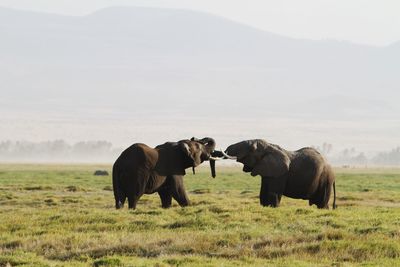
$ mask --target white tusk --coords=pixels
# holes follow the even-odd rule
[[[238,158],[236,157],[230,156],[225,153],[221,150],[221,152],[224,156],[225,157],[229,159],[235,160]]]
[[[212,160],[217,161],[222,159],[220,158],[218,158],[212,157],[210,155],[209,160]]]

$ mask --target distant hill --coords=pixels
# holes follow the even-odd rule
[[[39,13],[0,8],[0,81],[1,87],[0,112],[11,118],[26,118],[34,114],[44,120],[56,121],[61,118],[64,123],[96,120],[97,125],[108,121],[116,123],[121,119],[139,118],[144,122],[161,121],[160,117],[214,118],[216,113],[221,118],[233,120],[259,118],[305,118],[339,120],[354,120],[370,118],[399,120],[400,78],[400,43],[385,47],[374,47],[330,40],[315,41],[289,38],[256,29],[218,16],[186,10],[134,7],[115,7],[100,10],[90,15],[78,17]]]
[[[70,17],[0,8],[0,34],[2,38],[0,45],[1,71],[7,74],[2,80],[2,85],[9,95],[25,93],[31,97],[43,99],[42,93],[53,98],[64,97],[91,97],[93,104],[114,98],[115,105],[126,100],[126,96],[152,97],[155,91],[162,97],[195,94],[202,99],[212,93],[217,97],[227,99],[225,106],[233,106],[228,102],[243,98],[259,104],[275,97],[294,96],[306,99],[333,94],[360,95],[374,98],[382,93],[397,94],[395,84],[399,84],[400,78],[398,74],[400,48],[398,44],[384,48],[355,45],[347,42],[298,40],[265,32],[216,16],[185,10],[126,7],[106,8],[85,17]],[[79,105],[81,101],[77,100],[74,104]]]

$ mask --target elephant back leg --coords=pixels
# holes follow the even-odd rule
[[[126,199],[126,194],[123,188],[121,188],[117,182],[113,182],[113,188],[114,192],[115,204],[116,209],[119,209],[123,207]],[[114,180],[116,180],[115,178]]]
[[[118,198],[116,195],[115,198],[115,205],[116,209],[120,209],[123,208],[126,198],[126,196],[119,195]]]
[[[149,171],[145,170],[138,170],[136,174],[137,175],[133,181],[132,181],[128,187],[129,188],[129,192],[127,192],[128,204],[129,209],[135,209],[138,201],[140,198],[145,192],[146,186],[150,176]]]
[[[320,209],[327,208],[328,208],[327,202],[325,197],[327,193],[327,191],[326,193],[327,188],[324,184],[324,186],[320,187],[315,193],[309,200],[309,204],[310,206],[314,204]]]
[[[310,199],[309,202],[310,206],[311,205],[315,204],[319,209],[327,209],[329,208],[328,204],[330,199],[331,192],[334,179],[333,173],[329,166],[328,166],[324,168],[324,170],[321,175],[320,182],[318,189]]]
[[[330,183],[325,183],[316,193],[309,201],[310,206],[311,205],[315,204],[319,209],[329,209],[329,208],[328,204],[331,192],[331,189],[332,187]]]
[[[180,206],[187,206],[191,203],[190,202],[186,193],[186,191],[183,182],[183,176],[178,175],[174,175],[171,180],[170,187],[170,191],[173,198],[177,201]]]

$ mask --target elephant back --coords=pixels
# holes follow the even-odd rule
[[[326,166],[325,160],[320,153],[316,150],[312,148],[303,148],[295,152],[290,165],[289,172],[289,176],[287,182],[285,191],[285,195],[295,198],[299,198],[308,199],[318,189],[320,177],[324,170],[325,164]]]
[[[140,143],[136,143],[124,150],[120,156],[117,160],[118,164],[123,166],[127,168],[136,168],[141,167],[149,169],[153,169],[158,159],[158,155],[156,151],[152,148],[144,144]]]

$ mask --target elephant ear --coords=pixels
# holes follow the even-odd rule
[[[192,167],[196,167],[202,163],[201,160],[201,150],[200,148],[196,146],[196,142],[191,142],[189,143],[185,142],[181,142],[181,147],[184,153],[187,157],[189,157],[192,162]]]
[[[283,175],[289,171],[290,160],[286,153],[278,149],[271,146],[267,153],[263,157],[260,161],[257,162],[251,173],[252,177],[253,176],[259,175],[263,177],[279,177]]]

